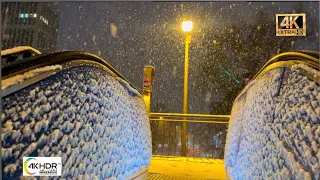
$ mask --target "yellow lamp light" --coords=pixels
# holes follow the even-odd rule
[[[182,30],[185,32],[191,32],[193,28],[193,22],[191,21],[183,21],[182,24]]]

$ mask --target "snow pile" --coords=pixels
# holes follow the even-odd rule
[[[3,179],[18,179],[22,174],[22,156],[58,156],[62,157],[63,172],[62,179],[73,178],[102,179],[125,179],[143,167],[149,165],[151,157],[151,135],[147,112],[143,100],[137,96],[131,96],[115,77],[110,76],[107,72],[95,67],[77,67],[62,71],[22,90],[2,99],[2,147]]]
[[[61,70],[62,68],[62,66],[60,65],[55,65],[53,66],[47,66],[39,68],[37,68],[33,70],[26,72],[23,74],[19,74],[11,77],[7,79],[2,80],[2,89],[4,89],[10,86],[23,82],[23,81],[33,77],[39,74],[50,71]]]
[[[294,68],[279,68],[268,71],[249,84],[249,86],[237,99],[232,110],[232,117],[229,127],[225,152],[225,166],[227,173],[235,179],[320,179],[320,113],[320,89],[319,84],[309,79]]]

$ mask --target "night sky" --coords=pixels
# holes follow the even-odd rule
[[[184,53],[183,34],[179,28],[184,17],[194,21],[194,29],[193,36],[190,53],[189,96],[189,113],[210,113],[208,103],[220,98],[216,95],[214,89],[204,89],[197,84],[199,78],[206,78],[198,76],[199,68],[205,62],[201,61],[201,54],[203,50],[200,44],[201,36],[205,36],[208,26],[222,28],[234,24],[240,29],[242,24],[238,24],[239,19],[244,20],[249,24],[254,22],[258,11],[265,8],[270,14],[283,13],[292,13],[292,7],[297,3],[287,2],[189,2],[184,3],[172,2],[60,2],[55,4],[59,10],[60,16],[57,50],[78,50],[90,52],[103,58],[112,65],[139,89],[142,89],[142,77],[143,67],[149,64],[156,67],[156,79],[154,83],[154,91],[152,101],[152,111],[182,112],[183,82]],[[302,40],[292,49],[319,49],[319,44],[310,44],[308,38],[319,37],[319,32]],[[317,26],[319,30],[319,3],[314,1],[305,3],[307,11],[318,19]]]

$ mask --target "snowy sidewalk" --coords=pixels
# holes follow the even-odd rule
[[[188,157],[189,158],[184,157],[162,156],[153,156],[149,168],[149,179],[153,180],[154,179],[194,179],[226,179],[226,175],[224,167],[224,163],[223,160],[217,159],[198,158]]]

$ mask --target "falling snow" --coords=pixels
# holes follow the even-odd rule
[[[185,53],[185,35],[181,30],[180,25],[183,20],[193,20],[194,26],[189,51],[189,60],[188,113],[219,114],[230,114],[232,105],[234,100],[247,83],[270,58],[282,52],[300,50],[319,50],[319,2],[150,2],[58,2],[54,4],[59,14],[59,29],[56,29],[57,35],[57,48],[50,51],[75,50],[90,52],[104,59],[140,90],[142,87],[143,69],[145,65],[155,66],[156,72],[153,88],[151,112],[182,112]],[[78,122],[75,108],[64,109],[72,103],[83,103],[80,112],[108,127],[102,132],[97,124],[93,133],[109,134],[116,121],[103,121],[102,117],[118,117],[118,113],[103,109],[95,114],[87,113],[107,102],[98,99],[106,91],[93,81],[89,81],[77,84],[80,90],[91,94],[90,98],[84,93],[73,93],[78,100],[66,99],[64,93],[52,93],[39,88],[34,88],[25,93],[31,101],[37,101],[42,107],[31,107],[15,104],[22,109],[11,108],[5,113],[12,114],[10,122],[8,116],[1,116],[6,119],[5,131],[15,130],[10,134],[6,134],[5,139],[11,136],[17,139],[32,141],[38,140],[34,132],[40,132],[50,127],[51,120],[56,118],[56,128],[76,133],[66,139],[58,130],[52,135],[43,137],[43,141],[50,140],[60,140],[65,151],[61,154],[67,167],[72,167],[76,161],[80,171],[85,171],[84,165],[79,163],[78,156],[82,151],[90,152],[92,147],[87,145],[75,150],[76,141],[70,142],[72,138],[77,139],[79,133],[85,140],[92,132],[91,128],[84,126],[85,122]],[[307,37],[275,37],[275,15],[291,13],[307,13]],[[288,166],[276,174],[287,179],[291,172],[298,177],[310,177],[304,170],[299,172],[293,171],[287,164],[293,162],[297,167],[296,160],[291,157],[297,155],[286,151],[281,151],[279,156],[288,157],[288,163],[283,160],[273,159],[266,165],[271,170],[276,160],[282,166]],[[297,109],[292,109],[297,114],[281,112],[281,108],[275,109],[279,116],[283,116],[285,121],[289,121],[304,114],[310,114],[310,123],[316,122],[320,111],[316,100],[312,95],[312,101],[305,113]],[[318,129],[315,134],[299,131],[299,135],[307,137],[312,141],[298,146],[308,149],[303,153],[306,157],[304,163],[316,161],[310,155],[320,156],[317,139]],[[209,138],[221,132],[225,132],[228,127],[216,126],[199,126],[200,132],[195,126],[190,128],[190,132],[194,132],[198,138]],[[263,126],[272,138],[282,138],[296,130],[294,126],[304,125],[307,130],[314,127],[298,122],[282,131],[284,127]],[[121,91],[132,98],[140,98],[137,91],[126,83],[114,79]],[[92,172],[102,171],[101,176],[108,177],[113,170],[108,166],[93,166],[87,169]],[[23,143],[14,147],[7,147],[6,156],[15,157],[20,149],[27,149]],[[9,164],[3,169],[7,174],[20,170],[18,165]],[[54,92],[62,86],[62,82],[55,82],[50,90]],[[287,96],[287,102],[297,103],[296,95]],[[16,130],[20,121],[28,124],[20,131]],[[210,148],[212,141],[203,143],[200,147]],[[82,100],[87,98],[97,103],[91,104]],[[95,177],[83,175],[78,177],[92,179]],[[104,145],[105,142],[97,140],[96,145]],[[221,142],[219,151],[223,151],[225,145]],[[133,169],[137,167],[134,163],[127,166]],[[86,78],[86,74],[81,73],[78,78]],[[63,108],[63,111],[54,111],[55,107]],[[39,152],[44,154],[45,150],[49,151],[49,146]],[[53,101],[57,104],[48,106],[47,103]],[[304,91],[312,89],[313,85],[309,85]],[[164,141],[159,142],[155,141],[164,148]],[[75,121],[65,121],[70,116]],[[134,147],[134,143],[128,143],[129,148]],[[223,152],[217,155],[213,157],[223,157]],[[263,149],[262,154],[272,150]],[[105,162],[110,161],[110,157],[105,157]],[[72,86],[72,80],[65,82]],[[308,102],[307,97],[300,102]],[[33,151],[33,146],[29,147],[28,151]],[[252,161],[260,161],[260,156]],[[235,159],[231,158],[230,164],[234,163]],[[92,138],[101,137],[92,134]],[[19,149],[14,154],[13,148]],[[233,172],[241,172],[239,168]],[[281,142],[278,146],[285,147]],[[262,108],[263,112],[270,110]],[[259,136],[251,138],[266,138]],[[93,154],[91,159],[97,159]],[[66,173],[72,174],[72,169]],[[124,170],[120,168],[113,172]],[[315,165],[310,169],[319,167]],[[111,153],[106,150],[105,154]],[[64,116],[55,117],[60,114]],[[240,109],[245,107],[235,107]]]
[[[192,19],[194,23],[194,30],[189,55],[189,81],[194,83],[189,83],[189,103],[195,108],[189,113],[230,113],[232,101],[236,95],[244,86],[243,79],[256,73],[268,59],[280,52],[299,49],[305,49],[314,50],[319,49],[318,37],[319,21],[319,7],[313,2],[298,3],[286,2],[159,2],[96,2],[92,3],[78,2],[60,2],[56,5],[60,12],[61,22],[59,29],[58,49],[79,50],[91,52],[100,56],[111,64],[137,87],[141,90],[142,84],[142,72],[144,65],[152,65],[157,69],[156,80],[153,86],[154,90],[152,107],[153,111],[159,111],[158,107],[165,96],[165,107],[160,108],[169,112],[182,112],[182,97],[184,66],[184,35],[180,28],[180,24],[183,18]],[[294,9],[302,9],[304,13],[309,13],[308,20],[310,24],[306,38],[281,38],[275,37],[274,17],[276,13],[289,13]],[[208,89],[218,90],[221,95],[225,99],[223,103],[219,105],[220,109],[213,110],[206,102],[206,93]],[[224,90],[223,86],[230,86],[231,99],[227,97],[220,92]],[[212,69],[206,75],[202,75],[202,71],[207,71],[206,67]],[[219,69],[220,64],[231,76],[226,75],[224,71]],[[68,40],[63,37],[72,36]],[[218,49],[223,52],[216,53]],[[244,63],[248,60],[252,63]],[[207,84],[213,84],[210,88]],[[217,103],[213,101],[208,104]],[[290,41],[295,41],[294,45]],[[262,57],[261,52],[265,52]]]

